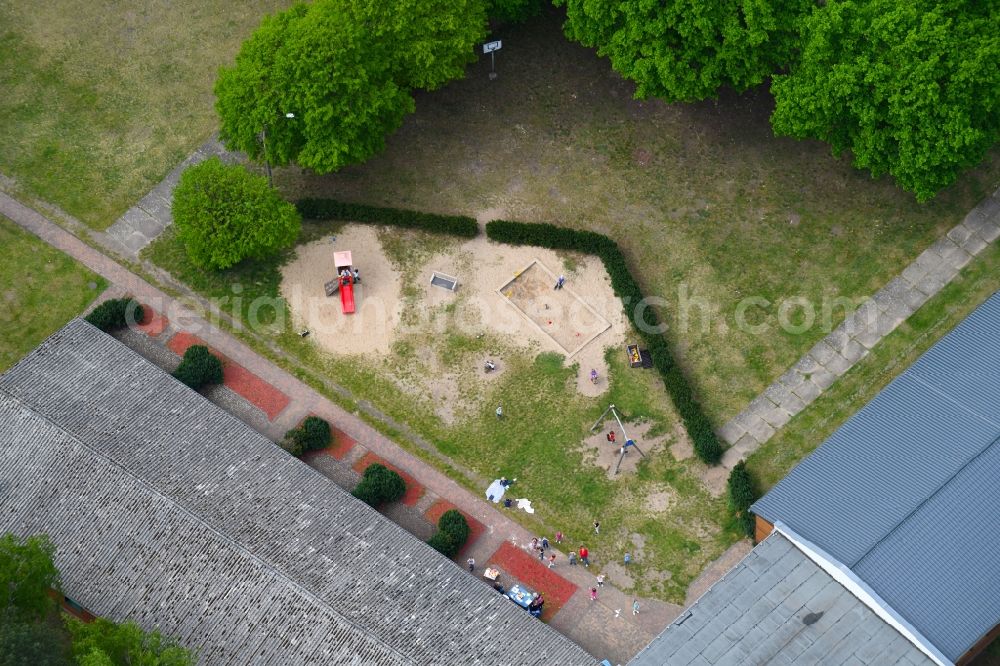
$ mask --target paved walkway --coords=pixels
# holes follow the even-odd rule
[[[217,137],[213,137],[174,168],[165,179],[134,206],[127,211],[104,233],[122,246],[125,255],[133,258],[138,257],[139,252],[157,237],[172,221],[171,208],[173,191],[179,181],[182,172],[188,167],[199,163],[213,156],[218,156],[227,162],[234,162],[238,156],[227,152]]]
[[[469,492],[428,464],[404,450],[354,414],[349,413],[182,304],[40,214],[0,192],[0,213],[109,280],[118,293],[128,293],[150,306],[160,315],[145,333],[133,335],[155,340],[158,350],[145,352],[164,366],[172,361],[163,356],[170,340],[182,332],[196,336],[239,366],[291,399],[278,413],[266,414],[226,387],[218,387],[207,396],[274,440],[309,414],[319,415],[356,442],[341,461],[312,463],[334,481],[347,487],[357,475],[351,468],[368,452],[407,472],[425,490],[411,508],[400,504],[385,513],[421,538],[426,538],[427,522],[419,517],[443,497],[484,526],[482,534],[461,557],[473,556],[479,563],[486,563],[506,542],[521,548],[533,535],[478,494]],[[590,602],[587,593],[601,564],[601,553],[592,553],[592,568],[567,566],[565,554],[560,551],[555,572],[577,588],[562,608],[549,623],[597,657],[624,663],[649,642],[681,611],[681,607],[652,600],[641,599],[642,611],[638,617],[631,617],[631,597],[606,584],[597,602]]]
[[[915,311],[951,281],[967,263],[1000,236],[1000,188],[972,210],[963,221],[921,254],[899,275],[863,304],[839,326],[811,349],[792,367],[749,404],[747,408],[718,430],[719,436],[731,446],[723,456],[722,465],[729,469],[752,453],[866,355],[885,336],[892,332]]]

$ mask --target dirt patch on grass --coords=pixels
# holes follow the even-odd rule
[[[657,484],[646,497],[644,504],[646,511],[653,513],[660,513],[668,511],[672,508],[677,501],[677,492],[672,488],[664,484]]]
[[[566,362],[577,364],[576,387],[581,394],[595,396],[607,390],[605,348],[623,345],[630,327],[601,262],[593,257],[574,258],[566,289],[556,291],[541,276],[533,279],[535,294],[526,308],[543,312],[547,303],[553,312],[551,327],[562,344],[497,291],[498,287],[510,283],[525,266],[536,261],[560,272],[565,260],[553,251],[494,243],[481,236],[466,242],[441,247],[401,267],[392,264],[374,227],[347,224],[336,237],[323,239],[298,247],[294,260],[283,266],[280,293],[288,302],[297,326],[310,332],[309,337],[326,352],[338,355],[360,354],[377,357],[392,353],[394,343],[412,337],[439,341],[452,334],[474,340],[489,336],[520,349],[567,353],[564,344],[573,346],[574,355]],[[433,352],[413,355],[424,369],[397,382],[407,391],[430,395],[441,408],[439,415],[449,424],[455,420],[463,399],[457,377],[447,378],[447,373],[455,370],[448,362],[438,363]],[[324,285],[333,278],[333,251],[350,250],[363,278],[355,290],[356,313],[343,315],[339,296],[326,297]],[[474,373],[491,382],[504,373],[504,359],[485,353],[475,360]],[[433,270],[459,279],[455,292],[430,284]],[[483,365],[489,357],[498,369],[486,374]],[[590,370],[596,370],[599,378],[595,384],[590,381]]]
[[[390,350],[398,323],[402,296],[400,276],[382,250],[374,226],[348,225],[333,240],[329,237],[298,247],[295,258],[282,268],[281,295],[288,303],[298,327],[309,331],[311,339],[327,351],[338,354],[385,354]],[[360,269],[361,280],[354,289],[356,311],[352,314],[343,314],[339,295],[326,296],[325,285],[335,278],[336,269],[333,263],[333,252],[350,250],[354,265]]]
[[[596,465],[606,472],[608,478],[613,479],[617,476],[634,473],[643,457],[639,452],[631,448],[625,455],[617,474],[615,468],[621,456],[621,448],[625,441],[625,437],[615,421],[612,419],[605,422],[595,433],[582,441],[580,447],[584,454],[585,461]],[[664,446],[669,437],[664,435],[647,439],[646,435],[652,426],[651,421],[642,423],[626,423],[627,432],[646,456],[650,457]],[[610,430],[615,430],[616,441],[613,445],[606,439]]]
[[[681,423],[674,424],[673,433],[674,442],[669,448],[672,456],[678,461],[682,461],[693,457],[694,453],[693,443],[687,431]]]

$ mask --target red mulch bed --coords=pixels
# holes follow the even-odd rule
[[[453,504],[445,500],[438,500],[426,511],[424,515],[432,524],[436,526],[441,516],[446,512],[453,509],[457,509],[465,517],[470,529],[469,537],[464,545],[459,551],[456,557],[460,558],[464,553],[482,534],[485,530],[485,526],[479,521],[473,518],[467,513],[459,509]]]
[[[157,312],[148,305],[143,304],[143,320],[137,323],[136,328],[146,334],[152,337],[157,337],[165,330],[169,323],[167,318]]]
[[[533,591],[543,594],[545,601],[542,619],[550,620],[579,588],[556,573],[555,569],[551,569],[526,551],[505,541],[490,558],[486,566],[493,566],[501,570],[501,579],[505,587],[510,587],[513,581],[521,582]],[[555,568],[569,565],[564,557],[556,560]]]
[[[183,356],[184,352],[191,346],[196,345],[205,345],[205,342],[196,336],[186,332],[182,331],[177,333],[169,339],[166,345],[170,350],[179,356]]]
[[[361,473],[369,466],[375,463],[379,463],[390,469],[396,471],[405,481],[407,488],[406,492],[401,500],[404,505],[411,506],[415,505],[424,494],[424,487],[420,484],[410,475],[399,468],[389,463],[380,457],[372,453],[368,453],[363,457],[357,461],[353,467],[355,471]]]
[[[209,350],[221,358],[223,365],[223,384],[260,409],[273,421],[290,403],[289,397],[268,383],[213,349]],[[168,349],[181,356],[190,346],[206,344],[200,338],[186,332],[177,332],[167,343]]]

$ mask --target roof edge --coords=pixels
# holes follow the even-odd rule
[[[797,548],[887,624],[895,629],[904,637],[939,666],[954,666],[954,662],[941,653],[935,646],[851,570],[828,554],[824,550],[797,534],[781,521],[774,521],[774,529],[785,537]]]

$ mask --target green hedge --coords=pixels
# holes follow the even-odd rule
[[[596,255],[601,259],[610,278],[614,292],[628,309],[644,302],[644,297],[639,286],[634,279],[618,246],[613,240],[599,233],[565,228],[543,223],[524,223],[498,220],[487,223],[486,232],[489,239],[510,244],[531,245],[560,250],[570,250]],[[718,463],[722,454],[722,447],[709,420],[702,410],[684,374],[673,360],[672,354],[664,336],[648,330],[658,328],[660,323],[653,309],[646,306],[633,322],[652,356],[654,366],[660,374],[692,440],[695,452],[701,460],[712,465]]]
[[[105,332],[137,323],[142,321],[144,314],[142,306],[132,298],[125,298],[109,299],[96,306],[93,311],[86,315],[85,320]]]
[[[361,480],[352,493],[355,497],[376,508],[383,504],[393,502],[402,498],[406,490],[406,483],[398,473],[378,463],[374,463],[365,469]]]
[[[302,424],[286,432],[282,445],[287,451],[296,456],[300,456],[307,452],[326,448],[331,443],[331,429],[329,423],[319,417],[308,416]]]
[[[727,484],[728,488],[728,503],[731,510],[735,512],[742,529],[748,536],[753,537],[755,524],[754,514],[749,510],[758,497],[753,480],[746,466],[744,461],[740,461],[733,468],[729,476]]]
[[[186,351],[178,368],[174,371],[172,376],[196,391],[205,385],[223,383],[223,371],[220,359],[210,353],[207,347],[203,345],[191,345]]]
[[[476,220],[467,216],[443,215],[399,209],[347,203],[329,199],[302,199],[295,204],[303,218],[314,219],[330,219],[383,225],[415,229],[470,238],[477,236],[479,231]]]

